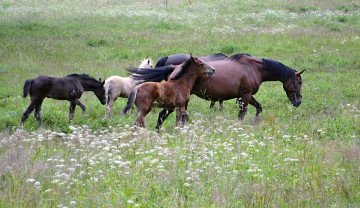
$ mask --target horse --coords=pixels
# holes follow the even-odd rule
[[[125,116],[129,109],[132,109],[135,103],[137,109],[137,117],[134,123],[134,127],[146,127],[146,116],[151,110],[156,102],[159,107],[172,110],[172,111],[176,110],[176,126],[185,126],[189,119],[189,114],[186,110],[190,99],[190,92],[196,80],[201,77],[205,80],[207,76],[212,76],[215,72],[215,68],[190,54],[190,59],[179,65],[166,66],[162,68],[155,68],[152,70],[146,70],[150,75],[158,70],[161,70],[167,68],[177,69],[178,72],[169,80],[165,82],[146,82],[139,85],[132,90],[130,94],[126,105],[122,112]]]
[[[71,74],[64,77],[57,77],[41,76],[31,79],[26,80],[23,89],[23,98],[25,98],[30,94],[31,103],[28,107],[24,112],[20,124],[20,128],[22,128],[25,121],[28,117],[31,112],[35,109],[34,114],[36,118],[41,129],[44,129],[41,119],[41,108],[43,101],[46,97],[55,99],[60,100],[66,100],[70,101],[69,123],[73,118],[75,110],[76,104],[82,108],[82,114],[84,117],[86,106],[79,100],[82,95],[84,91],[93,91],[103,106],[106,103],[105,96],[104,82],[101,82],[101,79],[97,80],[91,77],[86,74]]]
[[[158,67],[170,65],[178,65],[191,58],[190,57],[188,54],[184,54],[178,53],[179,54],[174,54],[167,56],[162,57],[162,58],[157,62],[155,67]],[[221,60],[227,58],[226,54],[218,53],[210,56],[202,57],[197,57],[201,60],[206,62],[207,61]]]
[[[190,56],[186,54],[178,53],[179,54],[174,54],[167,56],[163,57],[157,62],[155,67],[165,66],[170,65],[178,65],[182,63],[190,58]],[[209,56],[203,57],[198,57],[200,60],[205,61],[210,61],[221,60],[229,57],[222,53],[218,53]],[[219,101],[220,109],[221,111],[223,108],[223,102],[221,101]],[[210,108],[213,108],[215,104],[215,101],[211,101]]]
[[[114,103],[117,99],[119,97],[127,98],[128,97],[130,92],[137,84],[130,75],[130,77],[111,76],[105,80],[105,84],[104,85],[105,89],[106,105],[105,117],[108,118],[110,114],[111,109]],[[139,67],[140,69],[143,68],[152,68],[152,64],[150,59],[144,59],[141,63]]]
[[[253,105],[256,109],[256,113],[253,121],[253,125],[257,122],[262,111],[262,106],[254,97],[258,90],[262,82],[269,81],[281,81],[286,94],[293,106],[298,107],[302,101],[302,95],[301,91],[302,85],[302,80],[301,75],[305,70],[299,72],[277,61],[269,59],[254,57],[248,54],[236,54],[226,59],[215,61],[208,61],[207,63],[213,66],[217,71],[216,75],[209,77],[199,77],[193,86],[191,93],[203,99],[215,101],[221,101],[236,98],[238,98],[239,108],[238,119],[242,121],[247,112],[248,104]],[[173,111],[172,109],[164,109],[159,113],[158,122],[156,128],[159,129],[164,121]],[[170,73],[169,80],[178,72],[175,69],[173,72],[163,71],[162,77],[167,77]],[[142,76],[136,76],[140,79]]]

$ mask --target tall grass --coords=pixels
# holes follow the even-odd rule
[[[0,1],[0,206],[5,207],[181,207],[258,207],[269,206],[292,207],[314,206],[359,207],[360,134],[359,103],[360,40],[359,3],[355,1],[221,1],[48,1]],[[87,107],[85,118],[77,107],[73,123],[67,123],[69,102],[45,99],[42,109],[42,118],[47,131],[38,131],[38,125],[33,115],[27,120],[23,131],[16,131],[23,112],[31,101],[21,98],[24,80],[41,75],[62,76],[72,73],[87,73],[94,77],[104,79],[113,75],[127,76],[124,67],[137,66],[143,58],[150,57],[155,61],[165,55],[191,52],[198,56],[221,52],[228,54],[246,53],[279,61],[297,70],[307,69],[303,75],[303,102],[298,109],[290,106],[280,83],[274,82],[263,83],[255,97],[262,105],[264,110],[257,125],[250,125],[256,110],[252,106],[241,125],[237,119],[238,109],[234,100],[225,101],[223,111],[209,108],[209,102],[192,96],[189,105],[190,123],[186,128],[176,129],[174,114],[166,120],[159,134],[154,132],[159,108],[147,116],[148,128],[134,134],[131,125],[135,119],[134,115],[121,118],[120,113],[125,104],[126,99],[117,99],[110,118],[104,119],[105,109],[92,93],[85,93],[81,99]]]

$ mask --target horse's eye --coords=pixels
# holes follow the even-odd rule
[[[302,82],[298,82],[299,85],[302,85]]]

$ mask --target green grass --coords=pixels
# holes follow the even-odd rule
[[[292,207],[359,207],[360,140],[359,98],[360,62],[360,4],[354,0],[338,1],[226,1],[85,1],[0,1],[0,207],[242,207],[263,207],[267,206]],[[139,65],[142,59],[149,57],[156,61],[167,54],[191,53],[201,56],[220,52],[230,55],[237,53],[249,53],[254,56],[275,59],[297,70],[307,69],[303,75],[303,102],[298,109],[290,106],[280,82],[264,82],[255,97],[264,106],[258,125],[250,125],[256,110],[252,106],[241,125],[237,119],[238,109],[234,100],[224,101],[224,111],[209,108],[210,102],[192,96],[189,104],[190,122],[186,128],[175,129],[175,116],[171,115],[165,122],[159,134],[154,132],[159,108],[147,115],[147,129],[134,134],[131,126],[136,116],[121,117],[120,113],[126,102],[124,98],[116,100],[110,119],[104,119],[105,109],[92,93],[85,93],[81,99],[87,107],[85,118],[81,118],[81,109],[77,108],[71,126],[68,122],[69,102],[45,99],[42,109],[42,117],[46,131],[38,131],[38,125],[32,113],[26,122],[23,131],[16,131],[23,112],[30,103],[29,98],[21,98],[24,81],[40,75],[63,76],[72,73],[86,73],[93,77],[105,79],[113,75],[128,76],[124,68]]]

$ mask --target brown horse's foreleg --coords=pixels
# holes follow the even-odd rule
[[[238,98],[237,101],[239,108],[239,113],[238,117],[241,122],[244,118],[247,112],[248,105],[251,99],[251,94],[247,94],[242,97]]]
[[[162,124],[166,119],[174,110],[172,109],[164,109],[159,113],[156,129],[159,130],[161,128]]]
[[[29,116],[32,111],[34,110],[37,105],[37,103],[33,102],[32,101],[26,110],[25,110],[21,119],[20,126],[22,128],[24,123]]]
[[[41,110],[42,102],[40,102],[35,108],[34,114],[36,119],[37,119],[38,123],[40,127],[40,129],[44,129],[43,124],[42,126],[41,115]]]
[[[181,108],[176,108],[176,127],[182,127],[186,124],[189,119],[189,115],[185,109]]]
[[[262,111],[262,107],[260,103],[259,103],[252,95],[249,103],[255,107],[256,109],[256,114],[253,120],[253,124],[256,124],[259,118],[259,116]]]
[[[73,119],[76,105],[77,104],[77,100],[73,100],[75,101],[70,101],[70,105],[69,116],[69,123],[71,123]]]
[[[181,119],[182,119],[182,121],[183,125],[187,125],[187,124],[189,120],[189,114],[185,109],[184,112]]]
[[[86,116],[85,115],[86,106],[81,102],[80,102],[78,99],[76,104],[81,107],[82,111],[82,117]]]

